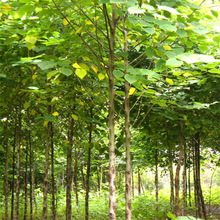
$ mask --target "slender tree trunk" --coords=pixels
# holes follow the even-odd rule
[[[195,162],[196,164],[195,160],[196,162],[195,155],[195,149],[194,147],[193,154],[193,173],[194,189],[194,199],[196,210],[196,218],[198,218],[198,208],[200,208],[198,202],[198,193],[197,195],[198,191],[197,188],[196,173],[196,167]]]
[[[77,174],[78,168],[78,154],[76,146],[75,147],[75,159],[74,172],[74,176],[75,190],[76,199],[77,213],[78,211],[79,202],[78,197],[78,178]]]
[[[35,170],[33,166],[32,177],[32,194],[34,202],[35,208],[35,214],[37,214],[38,208],[36,199],[35,194],[35,186],[34,188],[35,184],[35,175],[34,177],[35,173]]]
[[[191,201],[191,189],[190,176],[190,153],[188,154],[189,162],[188,175],[188,192],[189,204],[190,208],[192,206]]]
[[[21,139],[21,101],[20,104],[18,116],[18,125],[17,142],[17,171],[16,188],[16,195],[15,212],[15,220],[18,220],[19,218],[19,202],[20,186],[20,155]]]
[[[179,182],[180,170],[182,161],[183,153],[183,123],[181,120],[180,125],[180,145],[179,158],[178,163],[176,168],[175,185],[175,206],[176,216],[180,216],[181,214],[179,202]]]
[[[66,196],[66,220],[71,220],[71,209],[72,211],[71,202],[71,194],[72,176],[72,155],[73,137],[73,133],[74,121],[72,117],[70,119],[68,137],[69,144],[67,150],[67,179]]]
[[[113,73],[114,69],[114,59],[115,39],[116,25],[117,21],[116,14],[116,4],[112,4],[112,17],[110,21],[109,16],[107,10],[106,4],[103,4],[103,10],[105,18],[107,25],[107,21],[110,28],[109,47],[109,79],[109,117],[108,121],[109,135],[109,219],[111,220],[115,220],[116,218],[116,179],[115,146],[115,136],[114,113],[115,109],[114,100],[115,95],[114,88],[114,77]]]
[[[141,193],[141,182],[140,169],[138,165],[138,193],[139,197]]]
[[[82,186],[83,190],[86,190],[85,183],[84,175],[83,170],[83,165],[81,162],[80,168],[82,181]]]
[[[183,192],[182,199],[182,215],[185,216],[186,212],[185,214],[186,204],[186,198],[187,200],[186,195],[187,195],[186,191],[187,189],[186,186],[187,186],[186,182],[187,184],[186,180],[187,182],[186,177],[186,146],[184,143],[183,154],[183,162],[184,160],[183,164],[184,162],[182,177],[182,188]]]
[[[15,152],[16,144],[17,140],[16,142],[17,132],[17,107],[16,109],[15,123],[14,126],[14,136],[13,151],[13,164],[12,177],[13,175],[12,180],[12,187],[11,185],[12,189],[11,204],[11,220],[14,220],[14,190],[15,186],[14,188],[15,178]]]
[[[90,176],[91,160],[91,151],[92,135],[92,125],[93,127],[92,121],[89,126],[89,139],[88,156],[87,168],[86,183],[86,188],[85,205],[85,220],[88,220],[89,218],[89,191],[90,189],[89,184]],[[93,118],[93,108],[91,105],[90,110],[90,118]]]
[[[156,201],[156,218],[154,219],[158,219],[158,209],[159,211],[158,206],[158,193],[159,189],[158,184],[158,149],[155,149],[155,187],[156,191],[155,195]]]
[[[51,121],[50,126],[50,130],[51,128],[50,135],[51,135],[50,140],[51,144],[50,142],[51,148],[51,188],[52,196],[51,203],[52,219],[55,220],[56,220],[56,215],[55,198],[55,186],[56,188],[55,184],[54,169],[54,152],[53,135],[53,125]]]
[[[204,199],[201,186],[200,173],[200,137],[199,133],[196,133],[196,146],[195,144],[196,148],[196,174],[197,178],[196,176],[198,191],[198,197],[200,198],[200,202],[202,207],[203,215],[205,220],[208,220],[206,209],[204,201]]]
[[[124,102],[125,106],[125,126],[126,146],[126,169],[125,182],[126,188],[125,192],[126,202],[126,220],[130,220],[132,219],[131,204],[131,196],[132,192],[131,183],[131,167],[130,148],[131,137],[130,130],[130,103],[129,94],[130,86],[128,81],[126,79],[125,82],[125,98]],[[128,31],[124,30],[124,51],[126,54],[128,50],[127,45],[127,32]],[[125,70],[125,75],[129,73],[127,71],[128,67],[128,58],[126,57],[124,58]],[[124,17],[124,23],[125,21],[126,17],[125,19]],[[126,28],[125,26],[124,24],[124,28]]]
[[[31,131],[29,130],[28,135],[29,145],[30,152],[29,159],[29,163],[30,171],[29,175],[30,187],[30,197],[29,195],[30,199],[30,220],[33,220],[33,186],[32,171],[33,173],[32,168],[32,159],[33,155],[32,150],[31,135]],[[28,126],[30,130],[30,124],[28,124]]]
[[[99,170],[99,166],[96,166],[97,176],[97,191],[99,191],[100,187],[100,175],[99,172],[100,174]]]
[[[132,169],[132,196],[134,199],[134,171]]]
[[[50,141],[51,133],[51,123],[50,121],[47,125],[47,131],[46,148],[46,154],[44,170],[44,180],[43,197],[43,220],[47,220],[47,201],[48,185],[48,179],[49,163],[49,151],[51,143]],[[48,115],[51,115],[51,105],[48,105],[47,110]],[[48,101],[49,103],[49,100]]]
[[[27,218],[28,201],[28,190],[27,186],[28,182],[28,160],[29,146],[28,148],[29,143],[27,143],[26,150],[26,154],[25,169],[25,174],[24,183],[25,197],[25,201],[24,216],[24,220],[28,219]]]
[[[100,196],[102,192],[102,188],[103,176],[103,166],[101,165],[100,178]]]
[[[173,166],[173,161],[172,150],[170,144],[170,140],[169,135],[167,122],[165,123],[166,129],[167,143],[169,154],[169,165],[170,181],[170,205],[172,213],[174,213],[174,204],[175,206],[174,201],[174,183]]]
[[[8,148],[8,120],[7,118],[6,124],[5,128],[6,127],[5,131],[6,137],[5,143],[6,147],[5,152],[6,150],[5,165],[5,220],[8,220],[8,201],[9,191],[8,176],[8,151],[9,153]]]

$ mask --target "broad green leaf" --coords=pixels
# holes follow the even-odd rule
[[[179,15],[182,14],[175,9],[167,6],[164,6],[158,5],[159,10],[164,10],[169,12],[173,14]]]
[[[148,47],[148,49],[147,47],[145,51],[148,58],[151,58],[156,55],[156,51],[150,47]]]
[[[28,89],[35,90],[39,90],[39,88],[34,86],[30,86],[29,88],[28,86]]]
[[[168,51],[172,50],[172,48],[168,45],[164,45],[163,48]]]
[[[211,10],[212,15],[216,17],[217,19],[218,16],[218,12],[213,10]]]
[[[179,67],[180,66],[184,63],[183,62],[178,60],[175,58],[171,58],[167,60],[166,63],[167,66]]]
[[[220,36],[217,36],[213,37],[213,39],[216,43],[220,44]]]
[[[0,78],[6,78],[6,74],[4,74],[0,73]]]
[[[3,5],[1,6],[2,10],[6,12],[10,12],[11,10],[11,6],[8,4]]]
[[[105,75],[101,73],[97,75],[99,76],[98,77],[100,81],[104,79],[105,77]]]
[[[176,57],[183,61],[189,64],[201,62],[208,63],[218,62],[218,60],[216,60],[213,56],[209,55],[197,54],[184,53],[186,54],[179,55]]]
[[[25,41],[31,44],[35,44],[37,40],[37,37],[35,36],[26,36],[25,39]]]
[[[126,3],[126,0],[110,0],[110,3]]]
[[[54,61],[42,61],[36,64],[43,70],[49,69],[54,67],[56,64]]]
[[[126,74],[125,77],[125,78],[130,84],[134,84],[133,83],[138,81],[139,77],[138,79],[138,76],[130,74]]]
[[[120,78],[124,76],[124,73],[122,71],[114,70],[113,74],[116,78]]]
[[[139,69],[141,75],[147,75],[153,78],[155,78],[159,79],[160,77],[160,75],[150,70],[146,69]]]
[[[148,33],[152,35],[156,32],[155,31],[154,27],[142,27],[143,30]]]
[[[187,37],[187,32],[183,30],[177,30],[176,34],[177,33],[181,38]]]
[[[156,9],[152,6],[152,5],[144,3],[142,4],[142,8],[147,9],[149,12],[149,10],[152,11]]]
[[[76,69],[76,71],[75,72],[77,76],[81,79],[82,79],[87,75],[87,71],[84,69]]]
[[[173,214],[169,212],[168,214],[167,212],[167,216],[173,220],[177,220],[177,219]]]
[[[168,78],[166,78],[166,81],[171,85],[175,84],[174,83],[172,79]]]
[[[50,71],[47,75],[47,78],[48,80],[52,77],[57,74],[57,71],[56,70],[52,70],[54,71]]]
[[[167,69],[165,67],[166,61],[163,59],[161,59],[156,62],[155,67],[156,71],[164,71],[162,70]]]
[[[162,24],[164,25],[159,25],[161,29],[168,31],[174,31],[174,33],[177,29],[174,25],[168,24]]]
[[[26,109],[28,109],[31,105],[31,103],[29,102],[25,102],[24,107]]]
[[[128,12],[131,14],[140,14],[145,12],[145,9],[141,8],[140,8],[137,6],[133,6],[128,8]]]
[[[60,71],[61,73],[67,76],[70,76],[72,74],[72,70],[68,68],[61,68]]]

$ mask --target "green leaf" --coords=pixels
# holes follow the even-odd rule
[[[217,19],[218,16],[218,12],[213,10],[211,10],[212,15],[216,17]]]
[[[171,218],[173,220],[177,220],[177,219],[173,214],[169,212],[168,214],[167,212],[167,217]]]
[[[72,70],[68,68],[61,68],[60,70],[62,74],[67,75],[65,76],[70,76],[72,74]]]
[[[167,66],[179,67],[180,66],[184,63],[183,62],[178,60],[175,58],[171,58],[167,60],[166,63]]]
[[[174,25],[168,24],[162,24],[164,25],[159,25],[161,29],[169,31],[174,31],[174,33],[177,29]]]
[[[24,107],[26,109],[30,107],[31,105],[31,103],[29,102],[25,102]]]
[[[160,75],[150,70],[144,69],[138,69],[140,70],[140,74],[143,75],[147,75],[153,78],[155,78],[159,79],[160,77]]]
[[[35,90],[39,90],[39,88],[34,86],[30,86],[29,88],[28,86],[28,89]]]
[[[154,27],[142,27],[143,30],[148,33],[152,35],[156,32],[155,31]]]
[[[0,73],[0,78],[6,78],[6,74],[4,74]]]
[[[116,78],[120,78],[123,77],[124,73],[120,71],[116,70],[115,69],[113,73]]]
[[[220,43],[220,36],[217,36],[213,37],[213,39],[216,43]]]
[[[177,33],[181,38],[187,37],[187,32],[183,30],[177,30],[176,34]]]
[[[151,58],[156,55],[156,51],[150,47],[148,47],[148,49],[147,47],[145,51],[148,58]]]
[[[75,73],[76,73],[77,76],[81,79],[82,79],[87,75],[87,71],[86,70],[81,68],[82,69],[76,69]]]
[[[126,73],[125,78],[130,84],[131,84],[137,81],[139,80],[137,79],[139,79],[137,75],[127,74]]]
[[[131,14],[140,14],[145,12],[145,9],[141,8],[140,8],[137,6],[133,6],[128,8],[128,12]]]
[[[175,9],[167,6],[164,6],[158,5],[159,10],[164,10],[170,12],[170,13],[179,15],[182,14]]]
[[[39,63],[37,63],[39,67],[43,70],[49,69],[54,67],[56,64],[54,61],[42,61]]]
[[[155,67],[156,71],[164,71],[162,70],[167,69],[165,67],[166,61],[163,59],[161,59],[156,62]]]

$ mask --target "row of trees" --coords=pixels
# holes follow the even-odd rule
[[[217,100],[219,92],[219,27],[218,14],[215,4],[211,5],[211,10],[203,7],[204,1],[193,4],[187,1],[176,2],[105,0],[99,1],[44,1],[44,2],[22,0],[1,2],[0,39],[1,61],[0,65],[1,95],[1,150],[4,175],[5,207],[5,219],[8,219],[9,194],[11,197],[11,219],[19,219],[20,195],[23,190],[25,194],[25,209],[24,218],[27,219],[28,189],[30,201],[30,216],[33,220],[33,209],[34,191],[37,186],[43,190],[43,219],[47,219],[47,208],[48,192],[51,192],[52,219],[56,219],[56,190],[59,182],[66,185],[66,219],[71,219],[71,194],[73,182],[75,187],[75,196],[78,204],[78,178],[80,170],[82,185],[86,191],[85,202],[86,211],[85,217],[89,219],[89,192],[91,187],[90,178],[93,166],[100,167],[100,179],[104,178],[103,165],[109,159],[109,219],[116,219],[116,157],[125,167],[126,219],[131,219],[132,179],[132,165],[133,169],[145,166],[160,166],[169,168],[171,191],[171,210],[178,216],[185,214],[185,196],[183,196],[183,206],[181,211],[179,197],[179,189],[180,167],[184,164],[183,195],[186,195],[186,168],[194,164],[195,203],[198,208],[196,215],[201,217],[201,206],[206,220],[207,216],[200,181],[200,147],[211,147],[213,152],[218,151],[219,123],[219,104]],[[158,179],[156,171],[155,182],[158,193]],[[175,179],[172,164],[176,164]],[[99,181],[101,190],[103,179]],[[38,182],[34,183],[34,177]]]

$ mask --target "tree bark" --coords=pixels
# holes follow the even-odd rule
[[[28,182],[28,160],[29,146],[28,148],[29,143],[27,141],[26,152],[26,156],[25,167],[25,171],[24,184],[25,196],[25,200],[24,215],[24,220],[28,219],[27,218],[27,214],[28,202],[28,190],[27,186]]]
[[[82,186],[83,190],[86,190],[85,183],[84,175],[83,170],[83,165],[81,162],[80,168],[82,181]]]
[[[201,186],[200,173],[200,136],[199,132],[195,134],[196,141],[195,145],[196,149],[195,152],[196,156],[195,154],[196,164],[196,176],[197,188],[198,192],[197,194],[200,201],[199,201],[201,205],[203,213],[204,219],[207,220],[208,220],[205,204],[204,203],[204,199]],[[201,217],[201,213],[199,213],[199,217]],[[200,211],[202,210],[200,209],[199,209]]]
[[[186,201],[187,197],[186,199],[187,194],[186,189],[187,191],[186,185],[187,187],[186,172],[186,146],[184,143],[183,154],[183,164],[184,162],[182,177],[182,195],[183,193],[182,198],[182,215],[185,216],[186,214],[185,210],[186,208]]]
[[[78,178],[77,174],[78,168],[78,154],[76,146],[75,147],[75,157],[74,172],[74,176],[75,190],[76,200],[77,212],[79,211],[78,208],[79,204],[78,195]]]
[[[156,194],[155,192],[156,206],[156,218],[154,219],[158,219],[158,209],[159,211],[158,204],[158,193],[159,189],[158,184],[158,149],[155,149],[155,190]]]
[[[125,192],[126,204],[126,220],[130,220],[132,219],[131,204],[131,196],[132,192],[131,183],[131,166],[130,147],[131,138],[130,129],[130,100],[129,95],[130,85],[128,81],[126,79],[125,81],[125,86],[124,84],[125,90],[125,98],[124,102],[125,108],[125,127],[126,147],[126,169],[125,182],[126,188]],[[128,31],[124,30],[124,51],[126,54],[128,50],[127,45],[127,32]],[[128,58],[126,57],[124,58],[125,70],[125,75],[129,73],[127,71],[128,67]],[[124,23],[125,21],[126,17],[125,19],[124,17]],[[124,28],[126,28],[125,26],[124,24]]]
[[[91,150],[92,136],[92,132],[93,126],[92,121],[89,126],[89,137],[88,154],[87,170],[86,179],[86,188],[85,205],[85,220],[88,220],[89,218],[89,194],[90,188],[89,184],[90,178],[91,159]],[[90,118],[93,118],[93,108],[91,105],[90,110]]]
[[[189,161],[188,176],[188,192],[189,204],[190,208],[192,206],[191,201],[191,186],[190,179],[191,181],[190,174],[190,170],[191,172],[190,167],[190,152],[188,155]]]
[[[50,126],[50,131],[51,129],[50,133],[51,137],[50,137],[51,153],[51,190],[52,196],[51,203],[52,219],[55,220],[56,220],[56,215],[55,198],[55,186],[56,188],[55,184],[54,169],[54,152],[53,135],[53,125],[51,121]]]
[[[176,168],[175,185],[175,202],[176,216],[180,216],[181,214],[179,202],[179,182],[180,170],[182,161],[183,153],[183,123],[181,120],[180,125],[180,143],[179,158],[178,163]]]
[[[43,220],[47,220],[47,201],[48,185],[48,179],[49,163],[49,153],[51,142],[50,143],[51,131],[51,127],[50,122],[48,122],[47,127],[47,131],[46,146],[46,150],[45,154],[46,154],[44,170],[44,180],[43,197]],[[51,115],[51,105],[48,105],[47,110],[48,115]],[[48,101],[49,103],[49,100]]]
[[[132,196],[134,199],[134,187],[135,189],[134,182],[134,172],[132,168]]]
[[[170,181],[170,205],[172,213],[174,213],[174,183],[173,166],[173,161],[172,150],[170,145],[170,141],[168,127],[167,122],[165,123],[166,129],[167,143],[169,155],[169,165]]]
[[[5,160],[5,220],[8,220],[8,201],[9,191],[8,176],[8,151],[9,153],[8,146],[8,119],[7,119],[5,127],[5,135],[6,133],[5,144],[6,147],[5,152],[6,150],[5,155],[6,153]]]
[[[74,121],[72,117],[70,119],[69,125],[68,140],[69,144],[67,148],[67,171],[66,169],[67,175],[67,179],[66,196],[66,220],[71,220],[71,212],[72,208],[71,203],[71,194],[72,176],[72,155],[73,137],[73,133]]]
[[[110,28],[109,47],[109,66],[108,70],[109,78],[109,116],[108,120],[109,136],[109,219],[111,220],[115,220],[116,218],[116,179],[115,146],[115,136],[114,113],[115,109],[114,100],[115,96],[114,87],[114,77],[113,73],[114,69],[114,62],[115,36],[117,19],[116,16],[116,4],[112,4],[112,17],[110,21],[109,16],[107,10],[106,4],[103,4],[103,10],[106,22],[106,26],[107,25],[107,21]]]
[[[138,193],[139,197],[141,193],[141,182],[140,169],[138,165]]]
[[[12,190],[11,195],[12,193],[11,200],[11,220],[14,220],[14,191],[15,175],[15,151],[17,139],[16,136],[17,138],[17,107],[16,109],[16,113],[14,127],[14,136],[13,151],[13,164],[12,177],[13,175],[12,180]]]
[[[15,212],[15,220],[18,220],[19,218],[19,202],[20,186],[20,155],[21,139],[21,101],[20,103],[18,117],[18,124],[17,141],[17,171],[16,188],[16,195]]]

